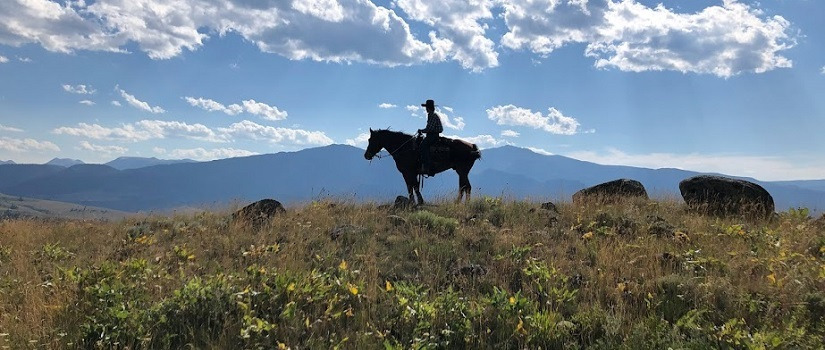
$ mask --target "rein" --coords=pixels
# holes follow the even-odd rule
[[[393,151],[392,152],[388,152],[388,155],[387,156],[392,156],[400,150],[408,143],[417,137],[417,134],[411,137],[406,141],[399,146]],[[374,156],[380,159],[386,156],[382,156],[376,153]]]

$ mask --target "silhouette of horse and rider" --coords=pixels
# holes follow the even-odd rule
[[[439,116],[435,111],[436,106],[433,100],[428,100],[421,106],[426,108],[428,118],[426,127],[420,130],[414,135],[385,129],[381,130],[370,130],[370,136],[367,149],[364,155],[367,160],[373,159],[382,149],[386,149],[393,158],[406,183],[410,200],[415,201],[414,193],[418,200],[418,204],[423,204],[424,200],[420,192],[420,176],[431,176],[449,169],[455,170],[459,177],[459,189],[457,201],[461,201],[465,194],[468,201],[471,195],[471,186],[468,175],[476,160],[481,157],[480,151],[476,145],[465,141],[441,137],[443,127]],[[422,138],[422,133],[427,136]]]

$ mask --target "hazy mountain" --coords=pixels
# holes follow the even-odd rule
[[[153,157],[149,158],[139,157],[120,157],[104,164],[116,169],[123,170],[134,169],[157,165],[197,162],[191,159],[171,160],[166,160]]]
[[[307,201],[329,196],[340,199],[387,201],[406,192],[405,185],[391,158],[364,161],[362,149],[341,144],[297,151],[218,160],[207,162],[166,164],[121,171],[106,165],[78,165],[59,169],[28,167],[22,169],[20,165],[0,165],[0,191],[8,194],[131,211],[220,204],[234,200],[249,201],[269,197],[288,203]],[[641,181],[652,195],[658,197],[680,198],[678,182],[699,173],[674,169],[654,169],[601,165],[560,156],[544,156],[522,148],[507,146],[482,151],[482,156],[470,174],[474,195],[486,195],[543,200],[568,201],[573,193],[584,187],[619,178],[629,178]],[[820,210],[825,209],[825,191],[817,191],[815,182],[759,182],[772,194],[779,210],[798,205]],[[426,199],[453,198],[457,192],[458,179],[454,172],[445,172],[434,178],[425,179],[422,192]]]
[[[115,210],[87,206],[69,203],[19,197],[0,194],[0,219],[5,218],[33,217],[44,218],[63,218],[115,220],[124,218],[133,214]]]
[[[66,167],[70,167],[74,165],[80,164],[84,164],[84,162],[80,160],[75,159],[63,158],[55,158],[46,163],[48,165],[54,165]]]
[[[5,161],[0,160],[0,165],[7,164],[16,164],[15,162],[11,160]]]

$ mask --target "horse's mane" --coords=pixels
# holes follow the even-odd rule
[[[391,134],[397,136],[403,136],[410,137],[414,136],[400,131],[397,131],[391,130],[388,128],[386,129],[382,129],[374,130],[374,132],[379,133],[384,133]]]

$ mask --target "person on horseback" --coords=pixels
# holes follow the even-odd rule
[[[420,105],[426,108],[428,118],[426,128],[418,130],[418,133],[425,133],[426,137],[421,144],[419,151],[419,155],[422,160],[422,172],[432,175],[432,165],[430,147],[439,139],[439,134],[443,132],[443,127],[439,116],[436,114],[434,101],[431,99]]]

